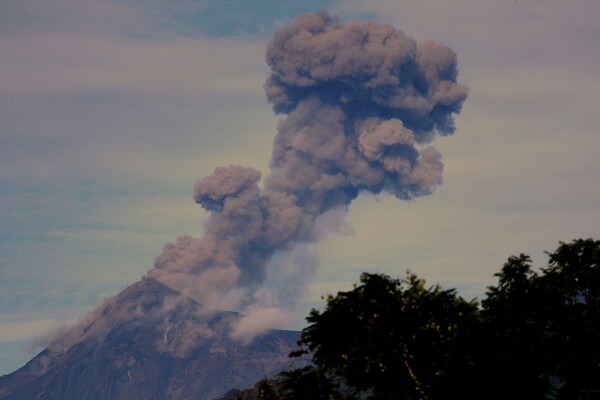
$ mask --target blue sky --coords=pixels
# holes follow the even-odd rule
[[[389,197],[362,196],[353,203],[342,231],[309,248],[321,264],[298,311],[299,322],[310,306],[318,306],[322,294],[350,288],[364,269],[399,276],[409,267],[430,282],[458,288],[465,297],[481,296],[508,255],[525,252],[541,267],[546,261],[543,251],[555,249],[558,242],[580,237],[600,238],[600,114],[597,110],[600,99],[600,3],[594,0],[450,1],[347,0],[337,1],[142,1],[58,0],[54,2],[11,0],[0,3],[0,190],[0,374],[11,372],[33,356],[32,340],[64,322],[74,321],[103,299],[143,277],[164,245],[182,234],[201,236],[206,213],[191,200],[193,184],[221,165],[238,164],[266,171],[278,120],[267,103],[262,86],[268,72],[263,56],[270,36],[278,27],[291,23],[299,13],[326,9],[343,19],[368,18],[391,24],[419,40],[440,40],[458,53],[460,80],[470,87],[470,95],[456,121],[456,134],[434,142],[445,162],[444,183],[433,195],[408,203]]]

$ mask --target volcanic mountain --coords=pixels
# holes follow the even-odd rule
[[[204,310],[200,304],[152,278],[144,278],[112,298],[106,300],[76,326],[59,335],[40,353],[19,370],[0,378],[0,400],[68,399],[87,400],[147,400],[212,399],[232,388],[244,388],[291,365],[288,355],[295,347],[300,333],[292,331],[272,330],[257,338],[248,345],[229,338],[230,324],[239,317],[237,313]]]
[[[289,362],[286,356],[298,337],[298,332],[272,331],[246,346],[229,338],[231,322],[240,317],[234,313],[208,311],[196,302],[178,292],[224,296],[242,289],[241,305],[249,306],[264,283],[274,256],[316,241],[336,228],[323,221],[329,213],[344,212],[360,193],[390,194],[404,201],[431,194],[442,181],[443,165],[440,152],[429,145],[437,135],[446,136],[455,132],[453,116],[460,111],[469,91],[458,81],[457,57],[453,50],[438,42],[428,41],[421,43],[389,25],[370,21],[340,21],[322,10],[314,14],[301,14],[292,25],[280,28],[267,46],[266,61],[272,71],[263,86],[275,113],[285,116],[278,125],[268,172],[261,184],[261,171],[237,165],[216,168],[213,174],[199,180],[194,187],[194,200],[212,215],[204,223],[204,236],[197,239],[185,234],[163,248],[147,277],[106,302],[75,327],[59,336],[42,352],[17,372],[0,378],[0,400],[51,399],[97,400],[210,399],[233,387],[243,387],[282,368]],[[274,289],[274,297],[296,297],[313,270],[309,262],[289,268],[274,268],[275,281],[290,283]]]

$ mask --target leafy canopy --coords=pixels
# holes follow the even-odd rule
[[[324,311],[312,310],[299,343],[303,348],[294,354],[312,356],[312,366],[282,373],[278,379],[261,381],[250,398],[259,400],[348,399],[526,399],[586,400],[600,398],[600,241],[578,239],[568,244],[562,243],[550,257],[549,265],[538,272],[533,271],[530,258],[524,254],[510,257],[496,276],[499,283],[489,288],[481,304],[461,298],[454,289],[444,290],[438,286],[427,286],[425,281],[409,273],[404,279],[393,279],[385,275],[364,273],[353,290],[328,297]]]

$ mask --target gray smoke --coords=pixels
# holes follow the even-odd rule
[[[440,153],[428,145],[437,134],[448,135],[454,132],[453,114],[459,112],[467,95],[467,87],[457,83],[457,55],[445,45],[435,42],[419,43],[390,25],[375,22],[353,21],[342,23],[325,12],[302,15],[290,26],[279,29],[268,46],[266,60],[272,71],[265,84],[266,94],[276,113],[286,115],[279,125],[270,163],[271,171],[260,188],[261,173],[256,170],[239,166],[217,167],[213,175],[196,182],[194,200],[213,214],[205,225],[205,235],[198,239],[185,235],[165,247],[149,274],[168,285],[196,298],[208,306],[252,309],[265,278],[267,263],[276,252],[293,250],[297,244],[314,242],[318,238],[317,219],[329,211],[346,207],[363,191],[377,194],[385,192],[404,200],[430,194],[442,181],[443,166]]]

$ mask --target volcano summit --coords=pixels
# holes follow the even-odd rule
[[[151,278],[146,278],[127,288],[115,297],[107,300],[76,326],[59,335],[50,345],[19,370],[0,378],[0,400],[64,399],[95,400],[166,399],[212,399],[232,388],[244,388],[291,365],[288,353],[295,348],[298,332],[273,330],[247,345],[229,338],[229,325],[240,316],[232,312],[204,311],[201,305]]]

